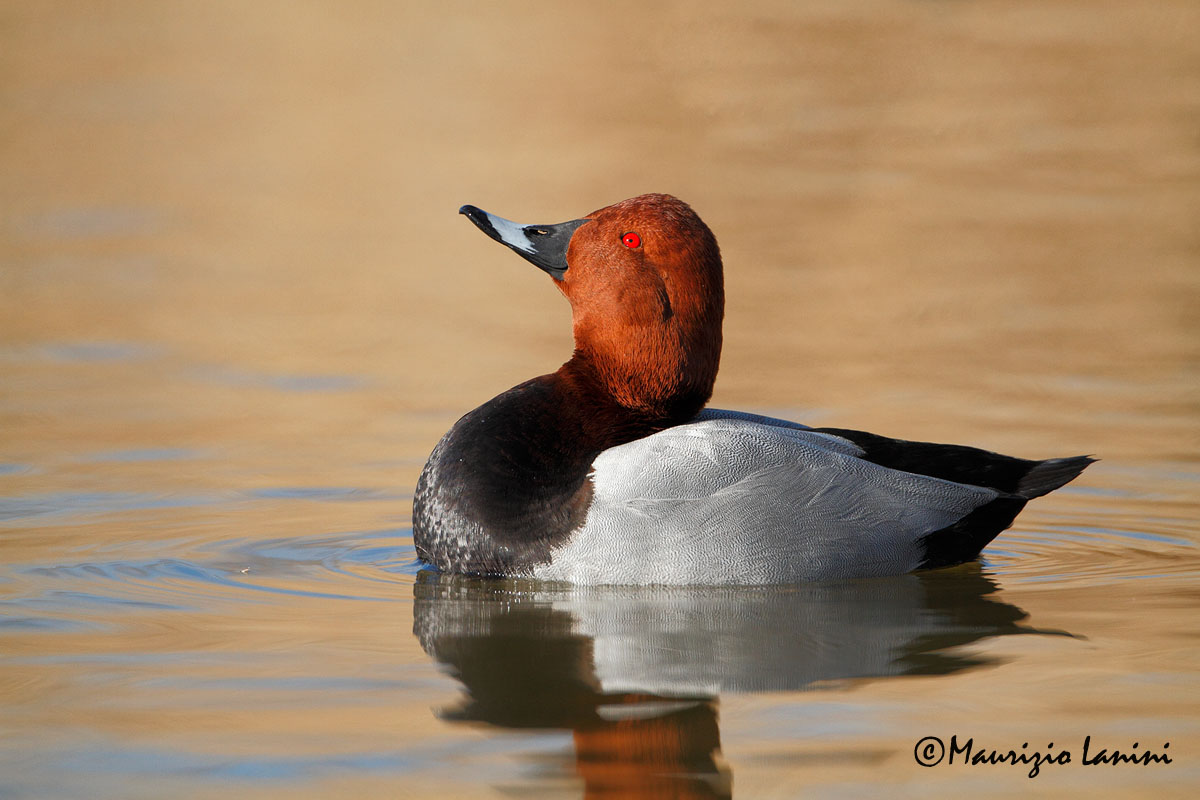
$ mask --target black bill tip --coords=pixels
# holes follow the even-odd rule
[[[562,280],[568,267],[566,256],[570,241],[576,229],[590,220],[582,219],[549,225],[525,225],[494,215],[468,204],[460,207],[459,213],[466,216],[489,237],[505,245],[558,280]]]

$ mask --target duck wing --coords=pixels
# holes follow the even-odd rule
[[[1042,496],[1061,487],[1075,478],[1096,459],[1089,456],[1080,456],[1039,460],[1023,459],[969,446],[911,441],[886,437],[868,432],[839,428],[812,428],[790,421],[742,412],[706,408],[697,416],[697,420],[720,419],[741,419],[784,428],[816,431],[832,435],[859,447],[859,456],[876,464],[907,472],[945,479],[954,482],[986,487],[1029,499]]]
[[[865,459],[863,448],[848,438],[790,423],[731,412],[717,413],[602,452],[593,463],[593,500],[584,525],[553,551],[550,562],[534,568],[536,577],[584,583],[772,583],[884,575],[968,560],[1012,521],[1026,499],[992,489],[894,469]]]

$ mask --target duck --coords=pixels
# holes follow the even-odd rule
[[[523,225],[467,204],[459,209],[479,230],[547,273],[571,306],[574,351],[557,371],[525,381],[462,416],[433,448],[414,490],[412,528],[418,558],[434,572],[595,585],[762,585],[878,577],[972,562],[1031,500],[1066,485],[1095,460],[1089,456],[1029,460],[962,445],[907,441],[856,430],[811,426],[751,413],[707,408],[720,363],[724,309],[723,263],[716,237],[689,205],[669,194],[643,194],[562,223]]]

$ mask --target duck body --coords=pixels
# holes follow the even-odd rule
[[[811,428],[784,420],[706,408],[719,362],[723,305],[722,267],[715,239],[690,208],[668,195],[643,195],[558,226],[521,226],[466,205],[462,210],[481,229],[551,274],[572,305],[576,352],[557,372],[522,383],[465,415],[438,443],[423,470],[414,495],[413,534],[419,557],[441,571],[486,575],[523,576],[582,584],[762,584],[888,575],[970,561],[1015,518],[1028,500],[1064,485],[1093,461],[1087,457],[1030,461],[968,447],[903,441],[858,431]]]

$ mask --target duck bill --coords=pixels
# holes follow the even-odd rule
[[[463,205],[458,212],[465,215],[481,230],[491,238],[505,245],[561,282],[568,267],[566,258],[568,246],[575,230],[590,220],[580,219],[549,225],[523,225],[489,213],[471,205]]]

